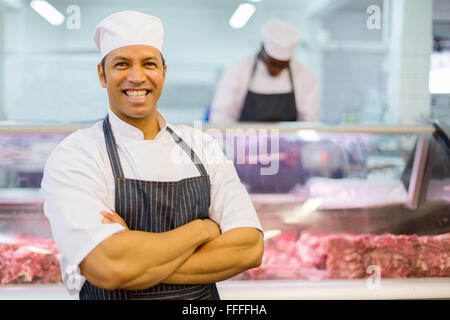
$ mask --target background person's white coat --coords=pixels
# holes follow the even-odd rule
[[[238,121],[243,107],[248,88],[253,92],[263,94],[287,93],[292,90],[290,82],[288,70],[284,69],[278,76],[272,77],[262,61],[258,61],[254,76],[250,84],[249,83],[253,65],[256,55],[251,55],[234,63],[227,68],[222,75],[219,82],[211,105],[210,118],[210,122],[217,123],[225,123]],[[309,68],[295,59],[292,59],[290,63],[293,78],[298,118],[297,121],[318,122],[318,90],[316,77],[313,71]]]

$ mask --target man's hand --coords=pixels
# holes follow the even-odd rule
[[[102,211],[100,212],[103,217],[102,222],[102,223],[106,224],[111,223],[118,223],[125,227],[126,231],[129,231],[129,229],[124,220],[113,210],[111,211],[113,212]]]
[[[213,221],[209,219],[203,219],[202,222],[203,222],[206,229],[210,235],[210,240],[212,240],[219,236],[221,234],[220,227]]]

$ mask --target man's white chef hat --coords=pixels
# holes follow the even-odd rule
[[[163,50],[163,26],[162,21],[158,18],[150,15],[135,11],[120,11],[107,17],[98,24],[95,30],[94,40],[101,53],[102,58],[106,56],[111,51],[121,47],[133,45],[147,45],[158,49],[162,54]]]
[[[275,59],[285,61],[289,61],[295,50],[295,49],[299,42],[300,38],[300,34],[298,30],[290,23],[279,19],[271,19],[264,23],[261,30],[263,35],[263,41],[265,50],[269,56]]]

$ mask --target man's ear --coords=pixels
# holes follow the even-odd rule
[[[167,71],[167,64],[165,64],[163,68],[163,79],[165,82],[165,79]]]
[[[106,79],[104,71],[102,66],[100,62],[97,66],[98,76],[102,87],[105,88],[106,88]]]

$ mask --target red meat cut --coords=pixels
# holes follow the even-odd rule
[[[308,279],[312,280],[327,279],[351,279],[366,278],[371,275],[368,271],[369,266],[379,266],[382,278],[412,278],[435,277],[450,277],[450,233],[430,236],[381,234],[316,234],[309,232],[303,232],[299,234],[291,232],[284,232],[279,235],[266,241],[263,261],[261,266],[243,273],[233,279],[263,280],[272,279]]]
[[[59,261],[60,257],[60,252],[52,239],[24,236],[20,235],[14,237],[14,243],[0,243],[0,285],[11,284],[62,283],[60,267]]]

